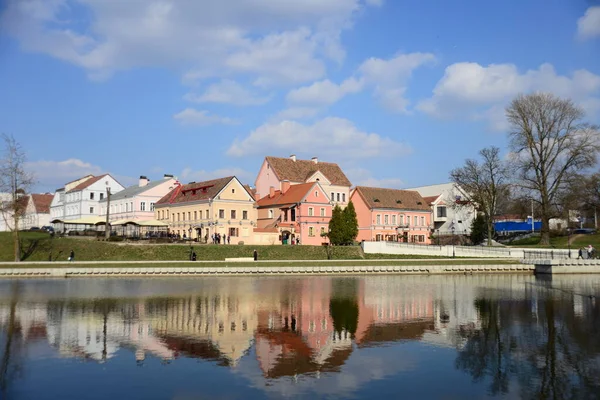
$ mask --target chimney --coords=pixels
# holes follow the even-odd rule
[[[293,154],[291,156],[290,154],[290,159],[295,162],[296,162],[296,156],[297,155]]]
[[[289,180],[283,180],[282,183],[281,190],[284,195],[289,189],[291,185]]]
[[[144,187],[149,183],[149,179],[145,176],[140,176],[139,181],[139,187]]]
[[[275,189],[272,185],[269,190],[269,198],[273,198],[275,195]]]
[[[171,174],[164,174],[164,178],[166,179],[169,178],[173,178],[173,175]]]
[[[318,158],[316,157],[312,157],[312,159],[311,159],[313,163],[318,164]]]

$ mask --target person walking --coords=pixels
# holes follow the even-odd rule
[[[74,251],[72,250],[71,250],[68,260],[70,261],[74,261],[75,255]]]
[[[227,238],[227,244],[230,244],[231,236],[230,234]]]

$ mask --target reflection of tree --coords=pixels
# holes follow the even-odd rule
[[[332,281],[332,294],[329,307],[331,317],[333,321],[334,329],[339,335],[345,331],[350,333],[353,338],[356,332],[358,323],[358,314],[359,314],[357,298],[358,292],[358,281],[352,277],[348,279],[336,279]]]
[[[598,332],[600,327],[599,308],[588,299],[584,297],[587,307],[586,318],[575,317],[573,309],[573,295],[555,299],[550,292],[537,304],[538,314],[531,313],[531,301],[476,300],[475,304],[481,323],[481,328],[473,332],[462,332],[467,341],[458,354],[455,367],[471,374],[475,381],[491,379],[490,392],[495,395],[509,393],[509,382],[516,379],[519,383],[521,398],[596,398],[600,392],[600,350],[600,338],[593,332]]]
[[[20,368],[18,362],[20,354],[17,334],[18,329],[16,319],[16,311],[19,295],[19,282],[14,282],[12,286],[12,294],[10,304],[10,308],[8,321],[8,325],[5,330],[5,334],[6,336],[4,346],[2,346],[3,353],[0,366],[0,392],[5,396],[10,380],[12,379],[12,375],[18,372]]]

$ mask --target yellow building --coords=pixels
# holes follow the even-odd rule
[[[256,210],[253,194],[236,177],[232,176],[203,182],[194,182],[184,185],[177,183],[175,188],[155,204],[155,219],[168,223],[170,233],[189,238],[212,241],[213,234],[219,234],[222,238],[226,235],[228,242],[237,244],[241,241],[248,243],[252,242],[253,233],[256,223]]]

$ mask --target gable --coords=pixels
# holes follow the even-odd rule
[[[316,171],[306,179],[306,182],[318,182],[322,184],[326,184],[330,185],[331,183],[323,174],[321,171]]]
[[[217,194],[216,198],[220,200],[225,200],[248,201],[255,201],[249,192],[248,194],[247,188],[235,177]]]
[[[313,186],[307,191],[301,202],[316,203],[329,204],[330,201],[325,192],[319,183],[315,182]]]

